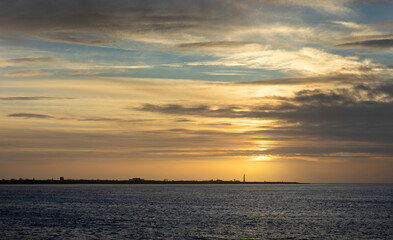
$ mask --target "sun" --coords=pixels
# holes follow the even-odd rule
[[[252,158],[247,161],[269,161],[273,159],[269,156],[267,155],[262,155],[260,156],[256,156],[250,157]]]

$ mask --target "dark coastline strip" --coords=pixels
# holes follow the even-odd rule
[[[0,180],[0,184],[12,184],[10,185],[17,184],[239,184],[237,185],[246,184],[303,184],[296,182],[269,182],[265,181],[261,182],[255,181],[257,182],[243,182],[237,181],[209,180],[203,181],[175,180],[171,181],[149,180],[142,180],[138,181],[130,180],[32,180],[28,179],[16,180],[6,180],[2,179],[4,180]]]

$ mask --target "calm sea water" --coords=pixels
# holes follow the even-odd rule
[[[60,185],[0,186],[0,239],[393,239],[393,184],[310,184],[308,185]]]

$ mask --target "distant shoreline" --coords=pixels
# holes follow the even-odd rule
[[[146,180],[140,179],[134,180],[136,179],[124,180],[82,180],[84,179],[78,180],[71,179],[59,180],[34,180],[28,179],[12,180],[6,180],[2,179],[4,180],[0,180],[0,184],[60,184],[235,184],[239,185],[246,184],[303,184],[305,183],[293,182],[280,182],[258,181],[251,181],[247,182],[235,181],[213,180],[204,180],[200,181],[188,180]]]

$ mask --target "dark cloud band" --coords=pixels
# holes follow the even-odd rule
[[[44,119],[53,118],[52,116],[43,114],[24,113],[16,113],[7,115],[9,117],[27,118],[33,118]]]
[[[393,39],[380,39],[376,40],[372,40],[353,42],[335,45],[336,47],[341,48],[357,48],[376,49],[389,49],[393,48]]]

